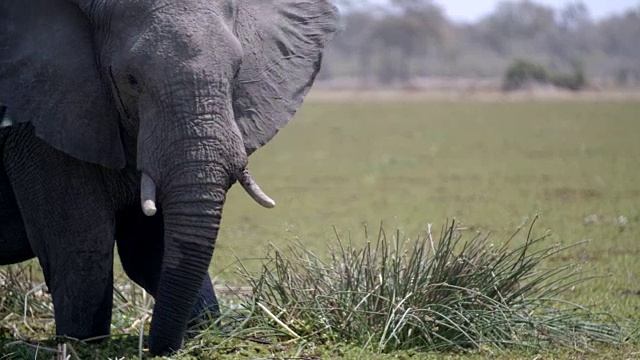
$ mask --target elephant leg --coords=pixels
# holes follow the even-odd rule
[[[22,217],[16,202],[14,194],[5,170],[3,161],[0,157],[0,265],[18,263],[32,258],[35,256],[28,241]],[[0,104],[0,113],[2,108]],[[1,138],[7,137],[3,135]]]
[[[164,249],[164,226],[162,210],[158,208],[158,213],[151,217],[145,216],[138,205],[128,207],[116,213],[116,242],[120,260],[127,276],[153,296],[156,297]],[[219,306],[210,277],[207,273],[199,291],[198,298],[191,313],[192,322],[188,325],[192,328],[206,326],[206,320],[212,319],[219,316]]]
[[[31,126],[21,126],[15,130],[7,140],[4,151],[5,166],[20,210],[31,246],[40,263],[53,301],[57,335],[83,339],[109,335],[112,306],[113,254],[115,221],[110,199],[104,188],[101,168],[77,160],[48,146],[34,135]]]

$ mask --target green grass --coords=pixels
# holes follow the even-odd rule
[[[297,237],[314,253],[327,254],[326,241],[334,238],[332,224],[341,232],[361,232],[363,222],[375,228],[382,221],[389,228],[399,227],[412,238],[432,222],[437,228],[453,217],[471,232],[491,232],[496,238],[505,239],[521,224],[539,213],[541,229],[551,229],[553,241],[569,244],[590,240],[589,244],[576,249],[557,260],[587,262],[586,270],[608,277],[592,281],[588,287],[575,289],[568,295],[581,302],[623,315],[639,317],[640,296],[630,295],[640,289],[640,133],[640,103],[540,103],[430,103],[337,105],[309,103],[290,124],[268,145],[251,157],[250,166],[260,186],[278,202],[274,210],[261,209],[239,188],[232,189],[224,214],[222,228],[210,272],[222,281],[233,283],[237,278],[234,261],[235,254],[248,266],[258,268],[260,262],[249,259],[263,257],[270,242],[282,247]],[[628,221],[620,223],[614,219],[621,216]]]
[[[434,351],[466,350],[484,348],[558,348],[587,349],[594,344],[623,344],[635,336],[638,324],[604,314],[598,314],[560,299],[565,290],[584,282],[575,264],[552,266],[545,261],[568,248],[547,243],[548,234],[537,237],[532,225],[519,239],[517,233],[497,246],[491,238],[479,234],[465,239],[453,221],[448,228],[442,230],[439,239],[434,237],[430,229],[422,236],[406,242],[400,230],[391,235],[382,227],[375,234],[365,230],[366,245],[354,247],[354,237],[338,238],[332,245],[329,262],[306,250],[305,244],[296,244],[285,251],[273,247],[259,276],[245,276],[251,280],[254,295],[247,302],[250,308],[259,308],[248,321],[250,330],[275,324],[275,337],[281,339],[304,339],[316,343],[336,342],[356,344],[376,352],[389,353],[399,350]]]
[[[250,158],[250,168],[258,183],[278,203],[274,210],[266,210],[258,206],[239,188],[234,188],[229,195],[211,270],[217,283],[238,284],[242,282],[235,257],[240,258],[249,271],[258,271],[271,244],[283,249],[296,240],[322,258],[328,256],[327,244],[335,240],[332,224],[342,234],[362,232],[363,224],[376,229],[381,221],[390,229],[401,228],[408,238],[414,238],[431,222],[437,230],[453,217],[471,238],[479,230],[497,241],[507,239],[515,229],[539,215],[538,232],[552,231],[549,241],[568,245],[590,240],[587,244],[570,249],[548,260],[554,264],[581,263],[586,276],[603,275],[571,288],[563,295],[563,299],[636,321],[640,320],[640,138],[640,102],[565,102],[501,103],[429,102],[425,103],[331,104],[309,103],[273,141]],[[247,341],[213,338],[201,340],[218,346],[218,355],[255,357],[316,355],[331,358],[384,358],[391,355],[376,355],[346,344],[322,345],[298,343],[267,347]],[[497,352],[487,349],[477,354],[447,354],[451,358],[482,358],[494,352],[494,357],[507,359],[534,358],[539,352],[529,350]],[[631,358],[640,356],[634,344],[619,347],[601,347],[598,353],[604,358]],[[568,349],[541,354],[549,358],[580,358],[583,354]],[[137,355],[137,333],[129,348],[129,355]],[[412,352],[401,352],[397,356],[410,357]]]

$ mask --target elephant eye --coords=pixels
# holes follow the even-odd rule
[[[127,76],[127,80],[129,84],[129,85],[134,86],[134,87],[138,85],[138,81],[137,80],[133,75],[129,74]]]

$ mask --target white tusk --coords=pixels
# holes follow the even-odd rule
[[[153,180],[147,174],[143,173],[141,179],[141,199],[142,209],[143,213],[147,216],[153,216],[157,213],[156,202],[156,186]]]
[[[264,207],[268,208],[272,208],[275,206],[275,202],[268,196],[264,193],[254,180],[251,175],[248,169],[244,169],[241,175],[238,180],[244,189],[256,202]]]

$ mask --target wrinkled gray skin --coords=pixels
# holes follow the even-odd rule
[[[113,243],[116,238],[126,273],[153,294],[156,300],[149,337],[150,353],[165,354],[180,349],[190,315],[198,312],[197,300],[212,305],[213,290],[202,286],[208,282],[207,269],[212,256],[227,191],[246,169],[248,156],[271,139],[292,118],[319,71],[322,50],[336,29],[337,12],[329,0],[76,0],[3,0],[0,4],[0,99],[14,125],[0,130],[3,157],[0,175],[0,263],[15,263],[37,255],[54,301],[57,333],[82,339],[108,334],[112,302]],[[155,186],[158,214],[146,218],[140,208],[141,174],[147,174]]]

